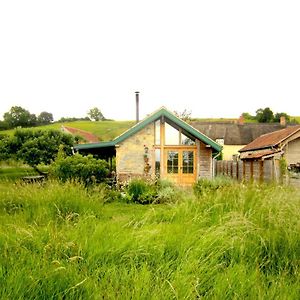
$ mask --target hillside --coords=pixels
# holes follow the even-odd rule
[[[62,125],[76,128],[90,132],[98,136],[101,141],[108,141],[113,139],[125,131],[132,126],[136,122],[132,121],[103,121],[99,122],[85,121],[76,121],[74,122],[58,123],[54,123],[50,125],[34,127],[35,128],[28,128],[28,130],[38,130],[43,129],[41,130],[54,129],[59,130]],[[5,131],[0,131],[0,133],[12,134],[15,130],[7,130]]]
[[[113,139],[121,134],[135,124],[135,121],[103,121],[99,122],[87,121],[74,121],[76,122],[54,123],[50,125],[34,127],[35,128],[27,128],[31,130],[36,130],[43,129],[41,130],[54,129],[59,130],[62,125],[75,128],[87,131],[98,136],[101,141],[109,141]],[[232,123],[237,121],[237,119],[231,118],[196,118],[192,121],[207,122],[215,122]],[[0,131],[0,134],[3,133],[11,135],[15,130],[7,130],[5,131]],[[291,117],[291,119],[295,119],[300,124],[300,116],[295,117]],[[245,123],[252,123],[256,121],[250,120],[245,120]]]

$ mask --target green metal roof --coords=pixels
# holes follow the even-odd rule
[[[207,136],[203,134],[193,127],[176,116],[171,112],[166,109],[167,108],[162,107],[157,111],[153,113],[129,129],[119,136],[114,139],[113,141],[96,143],[90,144],[84,144],[73,146],[76,150],[97,148],[110,147],[116,146],[118,143],[122,142],[142,129],[149,124],[153,122],[162,117],[168,119],[177,125],[196,138],[200,140],[206,144],[211,146],[215,150],[219,153],[222,149],[222,146],[217,143],[211,139]]]

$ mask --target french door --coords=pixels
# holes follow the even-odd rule
[[[196,166],[196,148],[175,148],[164,148],[164,176],[171,181],[178,184],[183,185],[191,185],[195,182],[197,173]]]

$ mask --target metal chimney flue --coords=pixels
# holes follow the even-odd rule
[[[135,92],[136,96],[136,123],[140,122],[139,121],[139,91],[137,91]]]

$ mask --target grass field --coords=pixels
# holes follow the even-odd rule
[[[299,299],[300,291],[300,191],[278,186],[245,185],[234,183],[214,191],[206,190],[199,199],[193,195],[192,190],[179,191],[176,198],[168,204],[144,205],[110,202],[109,193],[102,187],[86,190],[80,184],[48,182],[43,185],[24,185],[2,180],[0,184],[0,299],[7,299],[231,299]]]
[[[43,129],[41,130],[49,129],[53,129],[60,130],[61,126],[63,125],[76,128],[90,132],[98,136],[101,141],[109,141],[113,139],[125,131],[132,126],[136,122],[130,121],[103,121],[99,122],[83,121],[75,121],[77,122],[55,123],[50,125],[35,127],[30,129],[36,130]],[[0,133],[13,134],[14,130],[7,130],[2,132]]]

